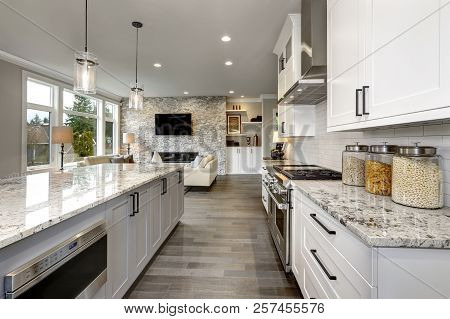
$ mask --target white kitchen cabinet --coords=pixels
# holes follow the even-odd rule
[[[289,14],[286,20],[278,39],[273,52],[277,55],[278,59],[278,100],[282,99],[285,94],[294,84],[300,80],[301,76],[301,67],[300,63],[301,59],[301,18],[300,14]]]
[[[107,232],[108,236],[108,277],[106,285],[106,297],[111,298],[122,298],[174,228],[183,214],[184,210],[184,187],[182,181],[182,173],[176,172],[141,187],[134,191],[123,195],[106,203],[106,214],[108,222]],[[136,199],[139,193],[139,200]]]
[[[407,1],[368,0],[360,1],[344,0],[329,1],[328,16],[328,32],[329,36],[328,55],[328,87],[329,91],[328,104],[328,131],[340,131],[424,121],[436,120],[450,117],[450,93],[447,89],[450,85],[450,63],[447,58],[450,54],[450,6],[438,0],[426,1],[419,0]],[[341,38],[344,33],[350,34],[351,42]],[[357,11],[360,15],[357,23],[351,19]],[[343,16],[346,9],[353,14]]]
[[[131,212],[129,219],[129,272],[131,272],[131,277],[138,276],[142,271],[150,259],[149,254],[150,234],[149,219],[151,218],[150,211],[151,207],[150,200],[150,188],[147,186],[140,188],[134,192],[135,198],[134,199],[130,196],[131,200],[135,200],[136,213]]]
[[[278,107],[278,113],[279,129],[278,133],[279,137],[290,137],[311,136],[315,136],[315,106],[305,105],[298,105],[280,104]]]
[[[149,218],[150,226],[150,243],[149,247],[150,255],[153,255],[157,251],[160,246],[162,242],[162,204],[162,182],[158,181],[150,187],[150,220]]]
[[[107,233],[108,237],[108,257],[107,261],[108,271],[108,278],[106,286],[107,294],[108,298],[121,298],[127,290],[130,284],[129,258],[130,236],[130,229],[129,216],[131,212],[131,202],[129,193],[107,203],[107,215],[112,221]]]
[[[450,104],[450,65],[448,58],[450,54],[450,9],[447,5],[441,10],[436,11],[399,36],[394,40],[375,51],[377,45],[380,40],[378,39],[381,27],[373,25],[373,31],[367,35],[368,48],[373,47],[375,52],[364,61],[366,77],[364,85],[367,85],[367,121],[418,113],[418,120],[422,120],[420,113],[443,108],[448,108]],[[424,14],[430,11],[437,10],[439,5],[439,1],[416,1],[417,7],[405,11],[417,11],[422,10]]]
[[[363,0],[329,0],[327,8],[328,30],[328,79],[331,80],[337,77],[358,63],[363,57],[363,53],[359,44],[361,39],[363,26],[361,17],[363,10]]]
[[[227,147],[227,174],[261,174],[262,156],[262,152],[261,147]]]

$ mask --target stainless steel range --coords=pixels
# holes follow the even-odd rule
[[[268,222],[269,228],[278,253],[280,257],[286,272],[291,272],[291,256],[290,252],[291,240],[291,228],[292,212],[293,208],[292,203],[292,191],[291,180],[341,180],[341,173],[313,165],[276,165],[266,167],[267,172],[263,176],[263,186],[266,192],[269,194],[267,206]]]

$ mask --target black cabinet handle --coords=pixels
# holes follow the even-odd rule
[[[363,105],[363,115],[369,115],[369,113],[370,112],[366,111],[366,90],[370,89],[369,88],[369,86],[364,86],[362,87]]]
[[[140,199],[139,192],[135,192],[134,194],[136,199],[136,210],[135,214],[139,213],[140,211]]]
[[[130,214],[131,217],[135,216],[136,212],[135,196],[135,194],[130,194],[129,196],[133,197],[132,198],[132,214]]]
[[[167,193],[167,180],[168,179],[164,178],[162,180],[162,191],[161,195],[163,195]]]
[[[359,110],[359,99],[360,93],[364,90],[360,89],[356,89],[356,116],[362,116],[362,115]]]
[[[324,273],[325,273],[329,280],[337,280],[336,276],[330,274],[327,269],[324,265],[320,259],[317,254],[317,250],[313,249],[310,250],[310,251],[314,258],[322,269]]]
[[[282,122],[281,125],[281,129],[282,133],[285,133],[285,122]]]
[[[180,171],[178,171],[178,178],[179,176],[178,180],[178,184],[181,184],[182,180],[182,172]]]
[[[310,214],[311,218],[324,229],[327,233],[331,235],[335,235],[336,233],[336,231],[330,230],[321,222],[317,219],[317,215],[315,214]]]

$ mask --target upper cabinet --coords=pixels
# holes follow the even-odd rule
[[[311,136],[315,136],[315,106],[305,105],[287,105],[279,105],[278,110],[279,114],[278,121],[279,121],[278,132],[279,137],[285,138],[290,137]]]
[[[300,14],[290,14],[287,19],[284,25],[274,49],[274,53],[278,56],[278,100],[282,99],[284,95],[301,77],[301,67],[300,63],[301,55],[301,25]]]
[[[450,54],[450,6],[447,1],[437,0],[399,0],[394,2],[386,0],[334,0],[328,2],[328,131],[337,131],[433,120],[450,117],[450,62],[448,58]]]

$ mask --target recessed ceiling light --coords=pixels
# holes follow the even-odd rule
[[[226,60],[225,65],[229,66],[233,65],[233,62],[231,61],[227,61]]]
[[[228,42],[231,41],[231,37],[227,35],[223,35],[225,36],[222,36],[221,40],[224,42]]]
[[[154,66],[156,68],[160,68],[163,66],[159,63],[155,63]]]
[[[232,90],[231,91],[230,89],[229,94],[234,94],[236,92]]]
[[[186,91],[185,90],[184,95],[188,95],[189,93],[190,92]]]
[[[296,91],[301,92],[302,92],[302,89],[299,89]]]
[[[295,97],[292,95],[289,97],[292,99]]]
[[[244,98],[246,96],[242,95],[241,98]]]

